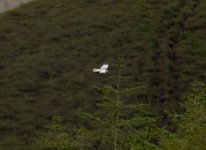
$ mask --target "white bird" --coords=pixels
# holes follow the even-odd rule
[[[94,68],[93,71],[94,72],[101,74],[103,73],[107,73],[108,71],[109,64],[103,64],[100,69],[98,69]]]

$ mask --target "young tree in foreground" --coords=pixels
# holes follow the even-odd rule
[[[117,73],[113,76],[108,76],[112,80],[109,85],[104,84],[102,87],[96,87],[102,94],[102,98],[101,102],[96,105],[100,108],[99,109],[96,114],[96,115],[85,113],[83,115],[86,119],[93,120],[97,123],[97,129],[93,132],[100,133],[97,137],[102,145],[104,145],[102,149],[111,149],[115,150],[132,149],[134,141],[140,143],[141,147],[146,146],[146,142],[142,142],[147,140],[149,136],[149,131],[148,136],[143,137],[143,134],[139,132],[144,132],[145,130],[149,130],[148,127],[150,128],[149,124],[153,123],[154,119],[148,115],[149,110],[147,105],[139,101],[131,102],[128,100],[131,95],[137,94],[143,91],[143,86],[140,86],[132,88],[128,88],[127,83],[123,83],[130,78],[124,76],[124,60],[120,59],[117,66]],[[97,148],[100,149],[102,148]]]

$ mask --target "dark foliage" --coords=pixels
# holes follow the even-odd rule
[[[179,104],[185,92],[193,79],[197,78],[201,80],[205,80],[206,52],[206,30],[205,26],[206,22],[206,1],[202,0],[129,0],[125,1],[115,0],[38,0],[24,6],[0,15],[0,127],[0,148],[4,150],[22,150],[35,149],[32,143],[35,136],[34,132],[43,126],[54,115],[61,115],[70,127],[79,124],[79,114],[83,111],[95,112],[95,103],[98,102],[99,96],[93,91],[92,86],[106,82],[103,75],[102,77],[92,73],[92,68],[97,66],[105,61],[111,64],[110,75],[114,70],[112,65],[118,57],[125,57],[128,69],[127,75],[135,77],[131,83],[144,81],[148,86],[147,92],[131,100],[136,101],[145,101],[154,104],[154,110],[163,116],[162,125],[171,124],[168,115],[177,111],[181,111]]]

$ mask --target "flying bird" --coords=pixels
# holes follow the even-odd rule
[[[101,69],[98,69],[94,68],[93,71],[94,72],[101,74],[107,73],[108,71],[109,64],[104,64],[99,68]]]

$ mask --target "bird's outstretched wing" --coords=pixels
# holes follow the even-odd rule
[[[107,64],[103,64],[100,69],[100,70],[104,70],[108,69],[109,65]]]

